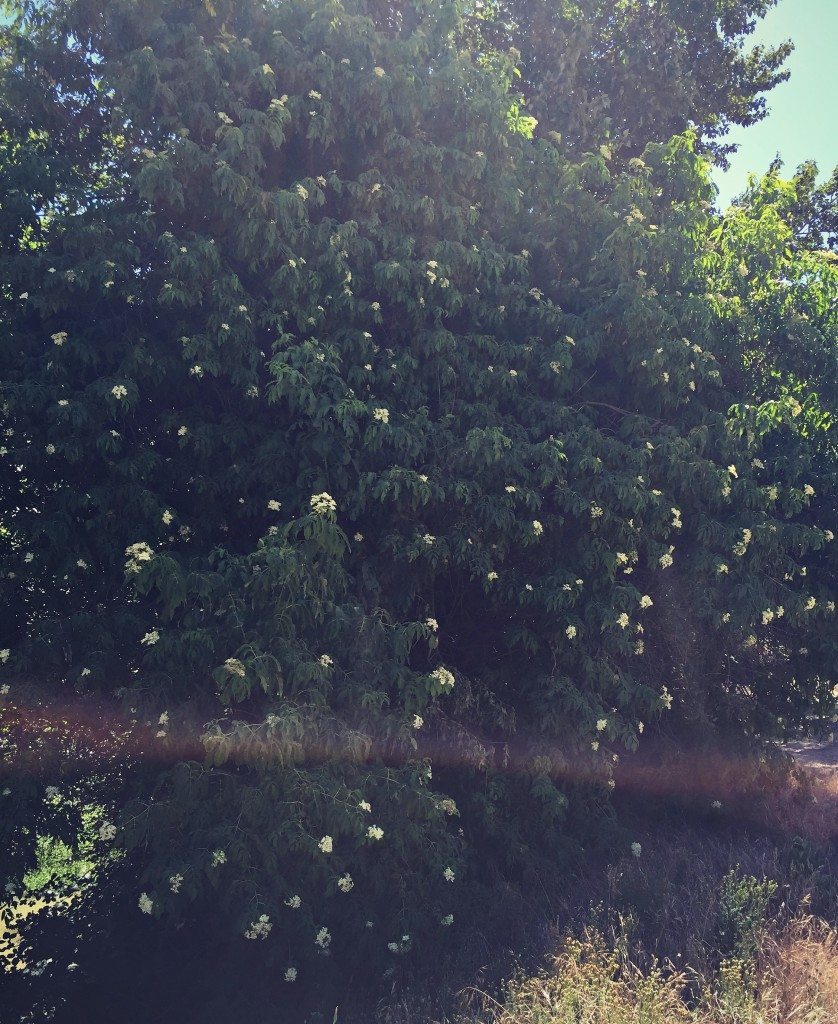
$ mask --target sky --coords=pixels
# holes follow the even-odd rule
[[[731,170],[725,173],[717,171],[714,177],[720,189],[719,204],[723,209],[742,189],[750,171],[763,172],[777,153],[784,159],[784,171],[790,174],[804,160],[812,158],[818,162],[822,177],[827,176],[838,162],[838,0],[781,0],[749,38],[760,45],[776,44],[786,39],[794,41],[795,51],[787,62],[791,78],[767,94],[769,115],[757,125],[732,131],[729,139],[741,148],[731,159]]]

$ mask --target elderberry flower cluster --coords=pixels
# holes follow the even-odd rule
[[[337,508],[337,504],[334,498],[326,492],[314,495],[310,499],[310,507],[313,514],[318,515],[325,516],[336,513]]]
[[[252,940],[262,939],[263,940],[267,938],[273,926],[267,914],[262,914],[256,921],[252,923],[249,929],[245,931],[245,938]]]

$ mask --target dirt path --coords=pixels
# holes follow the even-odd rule
[[[838,771],[838,739],[826,742],[821,742],[809,740],[802,740],[787,744],[784,748],[801,763],[811,767],[831,769]]]

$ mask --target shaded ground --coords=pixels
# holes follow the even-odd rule
[[[831,768],[838,771],[838,737],[830,741],[802,740],[787,744],[785,749],[794,756],[799,763],[815,768]]]

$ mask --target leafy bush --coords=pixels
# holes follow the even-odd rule
[[[777,883],[768,879],[760,880],[752,876],[743,876],[734,868],[724,877],[719,902],[718,943],[722,952],[745,962],[752,961],[759,946],[760,937],[768,916],[769,903],[777,890]]]

